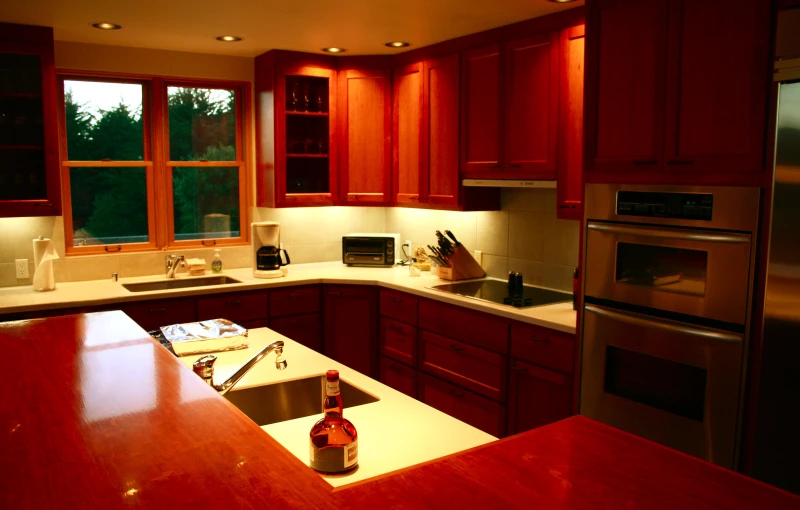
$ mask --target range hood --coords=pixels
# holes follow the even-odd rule
[[[462,185],[466,187],[490,187],[515,188],[556,189],[556,180],[533,180],[511,179],[462,179]]]

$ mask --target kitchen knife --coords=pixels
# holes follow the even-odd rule
[[[455,243],[455,247],[457,247],[461,246],[461,244],[450,230],[445,230],[445,234]]]

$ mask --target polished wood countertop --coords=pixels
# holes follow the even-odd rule
[[[509,508],[743,508],[799,509],[800,498],[731,472],[582,417],[574,417],[549,426],[368,481],[335,490],[203,382],[121,312],[106,312],[0,324],[6,374],[0,396],[0,508],[224,508]],[[414,426],[414,416],[397,417]]]

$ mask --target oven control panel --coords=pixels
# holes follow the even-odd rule
[[[713,210],[713,194],[692,193],[623,191],[617,191],[616,214],[628,216],[672,218],[677,219],[711,221]]]

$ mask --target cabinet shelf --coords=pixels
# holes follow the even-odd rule
[[[286,156],[288,158],[309,158],[322,159],[330,157],[328,154],[316,154],[294,153],[287,153]]]
[[[295,116],[318,117],[328,117],[330,113],[326,112],[320,112],[298,111],[287,111],[285,112],[287,116]]]

